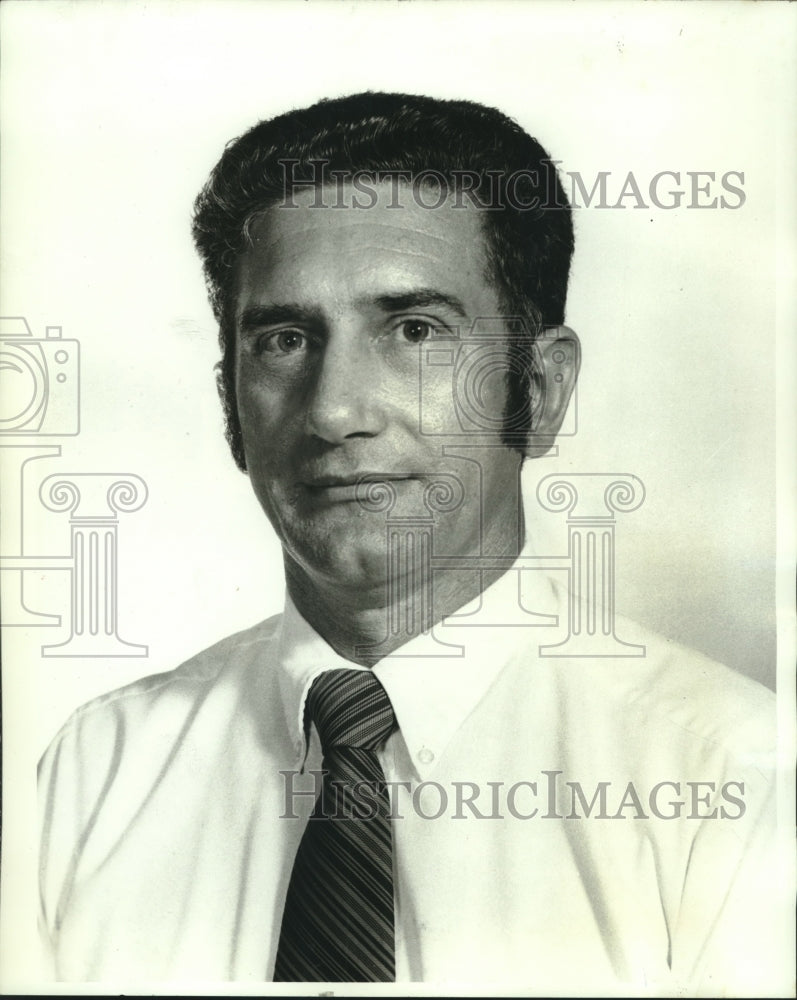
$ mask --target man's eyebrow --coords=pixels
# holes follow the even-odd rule
[[[434,306],[442,306],[465,319],[467,315],[463,302],[456,297],[432,288],[419,288],[403,292],[387,293],[359,300],[361,305],[375,306],[385,313],[401,312]],[[268,326],[289,322],[320,324],[323,318],[319,311],[299,304],[289,303],[257,304],[249,305],[243,309],[238,322],[241,333],[249,333]]]
[[[433,306],[442,306],[464,318],[468,317],[462,301],[456,297],[431,288],[420,288],[408,291],[375,296],[369,301],[385,312],[400,312]]]
[[[294,303],[283,303],[281,304],[259,305],[251,305],[244,308],[238,322],[240,332],[247,333],[268,326],[285,322],[319,323],[319,315],[316,311]]]

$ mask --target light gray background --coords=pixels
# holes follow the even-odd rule
[[[120,635],[150,646],[146,660],[42,660],[39,646],[65,636],[56,629],[5,632],[8,738],[27,737],[19,762],[33,761],[73,706],[142,674],[168,669],[220,637],[279,610],[283,594],[279,547],[223,440],[212,370],[217,357],[216,333],[189,233],[191,202],[226,141],[263,117],[328,96],[366,89],[395,89],[495,103],[537,136],[566,170],[578,171],[588,180],[607,170],[613,202],[631,169],[643,190],[659,170],[744,171],[746,203],[738,210],[697,210],[581,209],[575,216],[577,243],[567,318],[584,344],[577,436],[563,442],[559,459],[530,462],[525,473],[530,521],[540,555],[563,550],[567,533],[562,515],[539,516],[532,492],[540,476],[554,471],[634,473],[648,489],[644,507],[618,519],[618,610],[774,686],[776,223],[794,176],[782,166],[793,153],[794,24],[768,4],[326,3],[10,3],[3,4],[3,315],[25,315],[37,336],[54,323],[82,344],[82,433],[63,442],[63,458],[39,462],[38,474],[74,471],[133,472],[147,480],[151,498],[140,512],[120,518]],[[65,516],[37,512],[29,549],[61,555],[69,550]],[[29,594],[37,610],[68,614],[65,574],[45,574]],[[19,863],[32,864],[27,846]]]

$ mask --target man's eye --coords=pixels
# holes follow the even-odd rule
[[[270,353],[283,354],[294,353],[303,349],[306,344],[306,338],[304,334],[294,330],[284,330],[270,335],[264,338],[261,342],[261,349]]]
[[[410,319],[400,322],[399,329],[402,336],[409,342],[413,344],[417,344],[428,339],[432,334],[435,328],[433,324],[428,321],[419,319]]]

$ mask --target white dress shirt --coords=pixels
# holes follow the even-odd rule
[[[398,979],[445,988],[509,988],[536,995],[766,995],[782,981],[782,939],[773,853],[774,700],[771,692],[728,669],[620,619],[617,634],[647,648],[641,658],[559,658],[541,655],[538,646],[558,641],[566,620],[566,594],[546,575],[513,569],[432,634],[415,638],[372,668],[390,696],[399,725],[380,755],[392,793]],[[287,601],[284,614],[224,640],[172,672],[146,678],[81,707],[53,742],[42,762],[43,837],[41,863],[42,929],[56,979],[113,983],[176,981],[268,981],[272,976],[284,899],[295,853],[312,805],[321,749],[313,726],[306,745],[303,702],[318,672],[352,664],[337,655]],[[558,618],[558,626],[506,626],[506,609],[519,607]]]

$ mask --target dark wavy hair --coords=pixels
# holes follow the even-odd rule
[[[434,184],[464,193],[462,176],[467,174],[469,195],[482,206],[488,277],[496,286],[503,313],[520,319],[528,337],[510,340],[509,391],[507,414],[512,414],[513,435],[505,435],[508,443],[518,442],[518,414],[528,431],[528,374],[534,338],[543,326],[563,324],[569,270],[574,244],[571,211],[555,168],[544,148],[511,119],[495,109],[473,102],[394,93],[367,92],[319,102],[259,123],[228,144],[195,202],[192,232],[202,261],[210,300],[217,321],[222,358],[217,367],[217,379],[226,421],[226,436],[238,467],[246,470],[235,388],[235,263],[248,246],[250,222],[264,209],[290,198],[297,184],[319,181],[319,162],[339,176],[362,175],[377,180],[386,176],[434,177]]]

